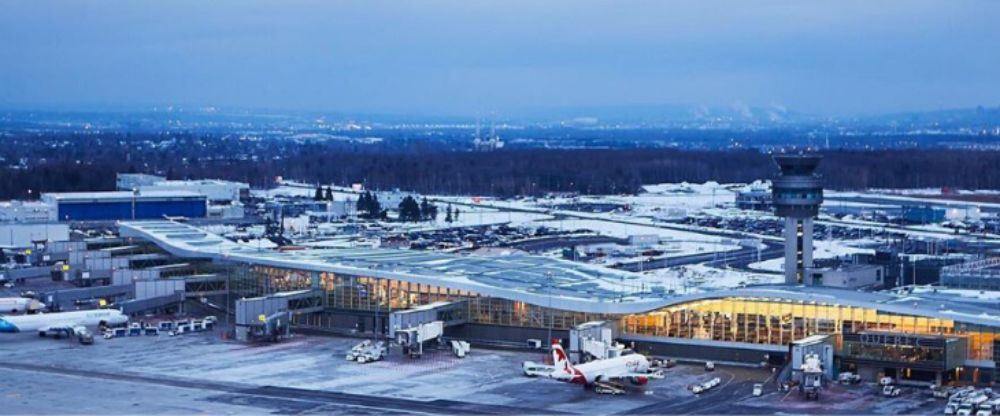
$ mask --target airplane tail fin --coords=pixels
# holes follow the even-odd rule
[[[553,364],[556,368],[563,369],[568,369],[573,368],[568,359],[568,356],[561,345],[557,342],[553,342],[552,347],[552,356]]]

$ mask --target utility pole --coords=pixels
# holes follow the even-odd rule
[[[139,192],[138,188],[134,187],[132,190],[131,213],[131,219],[134,221],[136,218],[136,200]]]
[[[549,296],[548,309],[549,321],[547,339],[549,343],[549,352],[553,351],[553,344],[552,331],[554,323],[553,311],[552,306],[552,287],[553,279],[552,272],[547,272],[548,282],[548,298]]]

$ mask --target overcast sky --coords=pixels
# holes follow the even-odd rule
[[[538,107],[651,104],[782,106],[815,114],[833,115],[1000,105],[1000,1],[921,0],[805,1],[621,1],[552,0],[536,1],[264,1],[228,0],[20,1],[0,0],[0,105],[6,107],[59,106],[64,107],[178,105],[462,115],[486,111],[515,112]]]

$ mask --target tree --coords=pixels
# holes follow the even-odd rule
[[[453,216],[453,212],[451,204],[447,205],[445,221],[448,223],[452,223],[454,221]]]
[[[422,218],[421,207],[412,196],[406,196],[400,203],[398,207],[399,213],[399,219],[402,221],[420,221]]]
[[[377,195],[372,194],[370,199],[369,206],[369,218],[374,219],[380,218],[385,220],[387,215],[387,210],[383,210],[382,206],[378,199]]]
[[[323,191],[321,186],[317,185],[316,190],[315,188],[314,200],[316,201],[320,201],[324,199],[323,196]]]
[[[438,210],[436,205],[430,203],[426,197],[424,197],[420,205],[420,217],[424,220],[436,220]]]
[[[360,217],[366,217],[368,213],[368,210],[370,202],[370,194],[366,192],[360,195],[356,203],[356,211]]]
[[[334,201],[332,189],[331,187],[327,187],[325,193],[325,200],[330,201]]]
[[[385,218],[385,215],[376,195],[374,195],[370,192],[366,192],[361,194],[356,204],[356,208],[359,216],[368,219],[372,219]]]
[[[456,208],[454,212],[454,218],[452,218],[456,221],[458,221],[459,216],[460,212],[460,210]]]

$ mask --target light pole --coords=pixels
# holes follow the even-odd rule
[[[139,190],[135,186],[132,190],[131,212],[131,219],[134,221],[136,218],[136,200]]]
[[[548,280],[548,312],[549,318],[547,339],[550,345],[549,352],[553,351],[553,346],[552,329],[554,322],[553,312],[552,305],[552,287],[553,279],[552,272],[548,272],[546,273]]]

